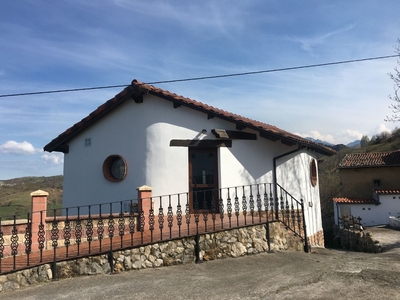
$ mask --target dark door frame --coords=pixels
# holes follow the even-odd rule
[[[219,189],[219,176],[218,153],[218,148],[216,147],[209,148],[197,147],[189,147],[189,176],[188,180],[189,186],[189,197],[190,211],[193,212],[194,210],[194,191],[199,190],[215,190],[212,194],[214,199],[215,209],[215,213],[219,212],[219,205],[218,201]],[[196,182],[193,177],[192,154],[195,153],[212,153],[213,165],[213,183],[209,184],[200,182]],[[210,208],[206,208],[202,207],[201,210],[211,210]]]

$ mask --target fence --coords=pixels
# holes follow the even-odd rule
[[[112,254],[113,251],[136,247],[162,241],[166,241],[186,237],[196,237],[197,243],[199,234],[215,232],[265,223],[268,229],[269,222],[278,220],[303,241],[305,242],[305,252],[308,248],[302,201],[298,201],[280,186],[269,183],[264,183],[204,191],[200,191],[153,197],[151,188],[146,186],[138,188],[138,200],[133,200],[58,209],[52,211],[52,217],[47,217],[45,199],[48,194],[42,191],[32,192],[32,213],[27,215],[26,223],[22,223],[14,218],[10,225],[0,222],[0,274],[5,274],[12,271],[42,264],[60,261],[97,254],[107,253]],[[267,240],[269,243],[269,229],[267,231]]]

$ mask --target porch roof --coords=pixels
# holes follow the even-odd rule
[[[45,146],[44,150],[49,152],[56,151],[68,153],[68,141],[87,128],[95,123],[112,110],[128,100],[132,100],[138,103],[143,102],[143,95],[150,94],[172,102],[175,109],[181,106],[185,106],[207,114],[209,118],[217,117],[236,124],[237,130],[242,130],[248,128],[258,131],[261,137],[276,141],[280,140],[283,144],[290,145],[296,145],[317,152],[321,154],[330,156],[336,153],[334,150],[324,145],[313,142],[296,135],[283,130],[271,125],[237,115],[208,105],[144,83],[142,83],[137,80],[133,80],[131,84],[113,98],[104,103],[86,117],[62,133]]]
[[[340,197],[336,197],[338,198],[333,198],[333,201],[339,204],[372,204],[376,205],[381,203],[380,202],[372,198],[356,198]]]

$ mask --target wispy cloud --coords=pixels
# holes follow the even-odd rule
[[[380,124],[375,128],[374,133],[374,134],[379,133],[385,132],[389,132],[393,131],[386,126],[387,124],[382,123]]]
[[[42,161],[46,164],[55,165],[63,164],[64,160],[64,158],[63,154],[59,153],[46,153],[41,156]]]
[[[42,149],[38,148],[36,148],[31,144],[25,141],[20,143],[12,140],[10,140],[0,146],[0,152],[5,154],[22,155],[32,155],[43,151]]]
[[[304,137],[310,137],[314,139],[319,139],[319,140],[331,143],[336,143],[334,138],[332,135],[326,134],[322,134],[318,131],[316,130],[314,130],[304,134],[299,133],[295,133],[298,135]]]
[[[307,52],[311,52],[315,46],[323,44],[330,38],[333,36],[343,33],[352,29],[356,26],[352,24],[343,27],[336,30],[330,31],[320,35],[318,35],[311,37],[290,37],[286,39],[299,43],[301,48]]]
[[[243,16],[246,12],[247,6],[245,2],[241,4],[236,3],[233,5],[228,1],[214,1],[192,2],[185,2],[184,5],[178,2],[169,2],[163,1],[147,2],[120,0],[115,0],[116,5],[153,18],[155,21],[168,20],[180,25],[182,29],[198,33],[205,32],[212,36],[219,34],[231,38],[233,33],[244,29],[244,20]]]
[[[361,138],[364,134],[361,132],[357,130],[346,129],[338,132],[333,135],[331,134],[325,134],[315,130],[305,133],[296,133],[299,135],[303,137],[309,137],[334,144],[346,143],[344,144],[346,144],[353,141],[361,139]]]
[[[347,129],[345,131],[345,135],[350,138],[359,139],[361,139],[363,135],[364,134],[357,130],[353,130]]]

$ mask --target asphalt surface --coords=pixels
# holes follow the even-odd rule
[[[0,300],[31,299],[140,299],[331,299],[400,299],[400,231],[378,229],[373,235],[377,238],[385,239],[386,252],[375,254],[350,252],[326,249],[313,249],[313,253],[283,251],[246,256],[246,257],[217,260],[201,263],[126,272],[112,275],[99,275],[91,277],[80,277],[50,282],[0,294]]]

